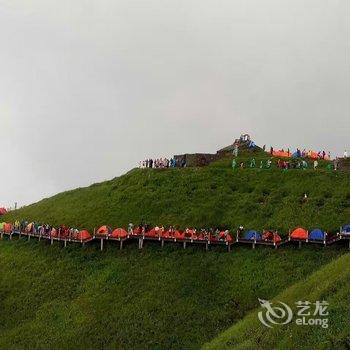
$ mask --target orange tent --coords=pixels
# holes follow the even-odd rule
[[[297,228],[290,234],[290,238],[292,239],[303,240],[307,240],[308,238],[308,231],[302,228]]]
[[[157,235],[156,229],[154,228],[152,228],[152,229],[146,232],[145,235],[147,237],[156,237]]]
[[[11,233],[12,229],[12,224],[8,223],[5,223],[3,227],[4,232],[7,233]]]
[[[82,230],[77,234],[76,238],[77,240],[84,241],[91,239],[91,234],[86,230]]]
[[[106,236],[110,234],[111,234],[111,228],[105,225],[102,226],[96,231],[96,235],[102,236]]]
[[[272,155],[276,157],[280,157],[289,158],[293,155],[289,152],[289,153],[285,151],[273,151]]]
[[[281,242],[282,239],[281,238],[277,232],[266,231],[263,235],[262,237],[264,241],[270,241],[274,243],[278,243]]]
[[[112,238],[122,239],[127,237],[128,235],[127,231],[125,229],[121,228],[118,228],[114,230],[111,235]]]
[[[308,157],[312,159],[316,159],[320,158],[318,153],[313,151],[310,151],[308,155]]]

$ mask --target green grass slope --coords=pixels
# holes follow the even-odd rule
[[[214,248],[208,253],[196,246],[184,250],[175,245],[166,245],[162,251],[158,244],[147,243],[143,251],[138,251],[135,242],[126,245],[122,252],[111,241],[101,253],[97,242],[83,248],[79,245],[70,245],[65,249],[58,243],[52,246],[46,241],[27,240],[23,238],[10,241],[5,239],[0,242],[0,349],[195,349],[199,348],[256,308],[258,298],[270,299],[292,285],[303,279],[322,266],[332,261],[345,251],[332,247],[325,249],[314,246],[300,250],[294,247],[276,250],[260,247],[254,250],[244,247],[238,247],[231,253],[225,253],[221,247]],[[344,271],[333,270],[344,276]],[[350,262],[346,256],[343,262]]]
[[[62,193],[6,215],[4,220],[26,219],[42,222],[48,222],[55,225],[63,224],[91,229],[106,224],[113,226],[126,226],[130,221],[137,225],[143,220],[151,224],[175,225],[181,229],[189,225],[200,227],[225,227],[233,229],[242,223],[246,228],[267,229],[277,228],[285,233],[296,226],[304,226],[308,228],[320,227],[329,231],[338,230],[340,225],[350,221],[350,174],[325,170],[326,163],[322,161],[320,170],[291,170],[285,171],[278,169],[242,169],[231,170],[231,159],[223,159],[208,167],[177,169],[136,169],[123,176],[88,187]],[[248,162],[254,155],[258,165],[261,160],[270,158],[266,153],[251,154],[245,153],[237,160]],[[310,198],[305,202],[301,201],[305,192]]]
[[[259,321],[257,316],[259,310],[255,310],[242,320],[226,331],[204,347],[205,350],[214,349],[295,349],[350,349],[350,306],[349,302],[350,276],[350,254],[346,254],[335,261],[325,266],[304,280],[299,282],[274,298],[275,300],[284,302],[291,306],[297,301],[303,301],[307,300],[312,302],[326,300],[329,304],[329,329],[324,329],[319,327],[301,326],[292,323],[285,326],[281,326],[270,329],[262,325]]]

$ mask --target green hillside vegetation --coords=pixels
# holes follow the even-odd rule
[[[188,226],[205,227],[214,227],[234,229],[242,223],[246,228],[263,229],[278,229],[283,234],[287,234],[288,230],[300,225],[310,229],[320,227],[328,231],[338,231],[340,226],[350,220],[350,174],[326,170],[327,162],[320,162],[320,169],[316,171],[312,169],[304,170],[297,169],[285,170],[277,169],[275,165],[270,169],[251,168],[231,170],[231,159],[227,158],[202,168],[166,169],[135,169],[123,176],[88,187],[62,193],[8,214],[4,219],[11,221],[18,219],[46,222],[56,225],[63,224],[91,230],[105,224],[115,227],[126,226],[130,223],[139,224],[142,220],[153,225],[174,225],[180,229]],[[254,156],[259,166],[260,160],[270,158],[268,154],[262,152],[254,153],[246,152],[237,160],[247,163]],[[305,203],[302,199],[305,193],[310,197]]]
[[[175,245],[166,245],[162,251],[157,243],[147,243],[143,251],[137,251],[135,243],[129,243],[122,252],[111,241],[101,253],[97,242],[83,248],[79,245],[70,245],[65,249],[58,243],[51,247],[47,241],[28,240],[0,240],[0,349],[34,348],[45,349],[95,349],[99,348],[110,349],[198,349],[257,307],[258,298],[272,298],[289,286],[303,279],[323,265],[333,260],[346,250],[333,247],[325,248],[307,246],[301,250],[293,247],[277,250],[262,248],[254,250],[244,247],[236,248],[231,254],[223,252],[221,247],[213,248],[209,254],[194,245],[185,250]]]
[[[64,249],[58,241],[51,247],[48,241],[16,239],[10,241],[6,239],[0,241],[0,348],[79,349],[197,349],[208,343],[207,348],[291,348],[293,344],[303,344],[307,348],[324,347],[349,348],[347,309],[344,304],[348,290],[349,255],[342,256],[347,251],[344,244],[338,243],[327,248],[304,245],[302,249],[288,245],[276,250],[266,247],[251,248],[234,246],[230,254],[222,247],[212,247],[206,253],[203,246],[190,246],[185,250],[175,243],[167,243],[162,250],[158,242],[146,242],[143,251],[138,251],[136,242],[125,242],[125,249],[120,251],[117,244],[108,241],[102,253],[96,240],[85,246],[70,244]],[[176,225],[180,229],[188,226],[229,228],[234,231],[241,223],[248,229],[277,228],[283,235],[296,226],[308,228],[320,227],[328,231],[336,232],[340,225],[350,221],[350,174],[327,170],[328,162],[320,162],[320,170],[291,170],[250,168],[231,170],[232,158],[228,157],[203,168],[163,169],[135,169],[120,177],[88,187],[65,192],[10,213],[4,217],[4,221],[29,220],[58,225],[62,224],[91,230],[104,224],[115,227],[144,221],[150,224]],[[328,299],[332,308],[331,329],[324,333],[308,327],[304,330],[289,325],[285,334],[280,330],[266,331],[255,320],[258,298],[294,301],[299,298],[306,299]],[[268,154],[243,152],[237,161],[248,164],[254,155],[257,164],[270,158]],[[297,337],[311,331],[310,337],[302,342]],[[309,196],[307,201],[302,200],[305,193]],[[292,339],[288,339],[288,330],[292,333]]]
[[[325,266],[304,280],[287,289],[275,298],[276,301],[282,301],[293,307],[295,301],[304,300],[312,302],[326,300],[329,304],[328,308],[330,325],[328,329],[317,327],[299,326],[294,323],[284,326],[278,326],[272,329],[263,326],[259,321],[257,315],[258,309],[252,312],[242,320],[219,336],[209,344],[203,348],[207,350],[216,349],[293,349],[297,348],[304,349],[349,349],[350,345],[350,306],[348,302],[348,298],[350,286],[350,254],[346,254],[335,261]]]

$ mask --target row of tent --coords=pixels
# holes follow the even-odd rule
[[[281,150],[275,150],[271,153],[274,157],[291,158],[297,158],[298,156],[298,152],[292,153],[287,151]],[[320,159],[320,157],[319,153],[314,151],[309,151],[311,152],[307,152],[306,156],[307,158],[315,160]],[[326,155],[324,159],[326,160],[330,160],[329,156]]]
[[[189,228],[183,231],[173,229],[165,230],[156,227],[146,231],[141,227],[132,228],[128,231],[122,228],[117,228],[113,230],[110,226],[104,225],[94,231],[93,235],[87,230],[80,230],[69,228],[63,225],[58,228],[53,228],[46,229],[45,226],[40,226],[33,223],[28,223],[25,228],[23,234],[46,236],[55,239],[67,239],[73,241],[78,241],[83,242],[91,240],[95,237],[122,240],[132,237],[159,238],[166,239],[204,241],[223,241],[227,243],[232,243],[238,240],[260,242],[270,242],[274,244],[280,244],[283,240],[277,231],[265,231],[261,232],[253,230],[249,230],[240,236],[238,233],[236,238],[228,231],[222,231],[217,234],[213,234],[203,230],[199,231]],[[288,240],[307,241],[326,241],[328,237],[328,233],[318,228],[310,231],[303,228],[298,228],[288,233]],[[0,231],[9,234],[19,228],[9,223],[0,223]],[[350,225],[344,225],[341,230],[344,233],[350,235]]]
[[[310,232],[302,228],[297,228],[289,234],[289,238],[293,240],[297,240],[324,241],[327,239],[327,233],[319,228],[315,229]],[[264,234],[254,230],[250,230],[244,234],[243,238],[247,240],[253,240],[257,241],[268,240],[272,240],[276,243],[282,242],[282,239],[278,233],[274,233],[268,232]],[[349,226],[349,233],[350,231],[350,224]]]

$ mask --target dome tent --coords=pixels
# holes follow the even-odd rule
[[[290,234],[290,238],[296,240],[307,240],[309,235],[308,236],[308,231],[302,228],[297,228]]]
[[[312,230],[309,236],[309,240],[316,241],[324,241],[326,238],[326,233],[320,229],[315,229],[313,230]]]
[[[250,230],[246,232],[243,238],[243,239],[248,240],[254,240],[258,241],[262,240],[262,236],[261,233],[258,232],[254,230]]]

